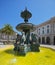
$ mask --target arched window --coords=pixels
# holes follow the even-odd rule
[[[45,44],[45,37],[42,37],[42,44]]]
[[[54,37],[54,46],[55,44],[55,35]]]
[[[41,38],[39,36],[38,42],[41,43]]]

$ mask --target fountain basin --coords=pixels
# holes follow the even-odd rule
[[[6,50],[1,50],[0,53],[0,65],[44,65],[42,64],[47,65],[55,65],[55,51],[51,50],[52,49],[44,48],[40,47],[40,52],[29,52],[24,56],[18,56],[20,55],[16,56],[18,55],[13,52],[13,47],[9,46],[11,47],[9,49],[8,46]]]
[[[30,30],[32,32],[36,30],[35,26],[31,23],[21,23],[17,25],[16,28],[17,30],[22,32],[24,30]]]

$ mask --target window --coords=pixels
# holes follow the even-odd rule
[[[40,34],[40,28],[39,30],[39,36]]]
[[[49,25],[47,25],[47,28],[49,28]]]
[[[49,29],[47,29],[47,33],[49,33]]]
[[[44,29],[44,27],[41,28]]]
[[[44,27],[42,27],[42,34],[44,34]]]
[[[40,30],[40,29],[39,28],[39,30]]]
[[[49,25],[47,25],[47,33],[49,33]]]
[[[44,30],[43,29],[42,34],[44,34]]]

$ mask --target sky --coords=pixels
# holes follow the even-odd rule
[[[50,18],[55,16],[55,0],[0,0],[0,27],[1,29],[4,25],[5,24],[9,24],[14,27],[12,28],[16,31],[17,31],[15,27],[16,27],[17,24],[24,22],[24,20],[20,17],[20,13],[25,10],[26,6],[28,10],[32,13],[32,17],[30,18],[29,22],[35,24],[33,25],[38,25],[50,19]]]

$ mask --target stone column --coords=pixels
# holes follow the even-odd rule
[[[53,34],[53,31],[54,27],[53,26],[55,25],[51,23],[51,27],[50,28],[51,32],[49,33]]]
[[[52,34],[50,37],[50,44],[53,45],[54,43],[54,36]]]
[[[46,35],[45,37],[45,45],[46,43]]]
[[[42,36],[41,38],[41,45],[42,43]]]

